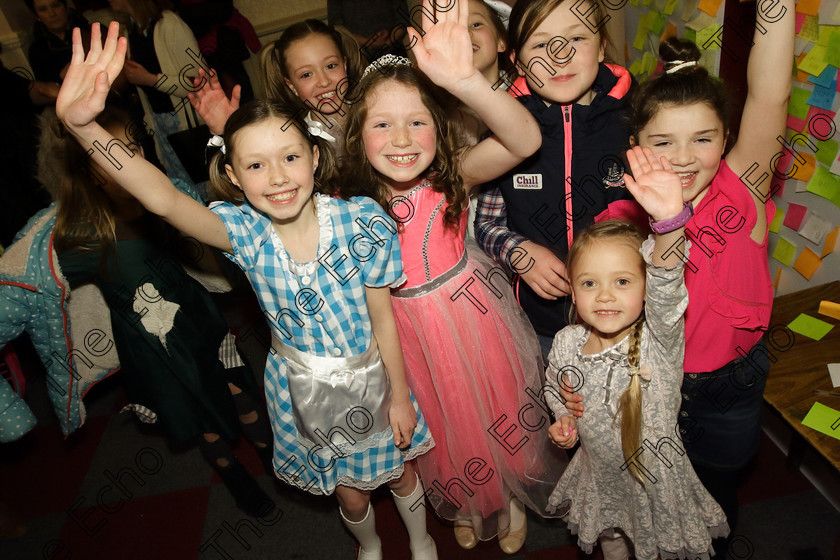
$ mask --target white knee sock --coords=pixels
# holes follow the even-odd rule
[[[366,516],[360,521],[354,522],[347,519],[339,507],[340,514],[345,525],[354,536],[360,545],[360,549],[358,560],[382,560],[381,542],[376,532],[374,510],[369,502]]]
[[[397,509],[407,529],[410,539],[410,546],[413,560],[437,560],[437,554],[434,541],[427,531],[426,522],[426,509],[424,505],[425,498],[422,486],[418,477],[416,487],[409,496],[401,497],[392,492]]]

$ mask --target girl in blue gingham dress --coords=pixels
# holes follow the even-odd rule
[[[155,166],[112,147],[117,141],[94,121],[107,95],[104,77],[111,83],[122,66],[126,44],[117,38],[118,26],[112,24],[102,51],[92,50],[84,61],[78,31],[74,37],[74,56],[57,103],[57,113],[84,147],[96,143],[110,147],[106,156],[94,149],[93,161],[104,168],[141,203],[187,235],[224,251],[248,276],[272,330],[273,340],[265,372],[265,388],[274,434],[274,467],[278,478],[314,494],[337,494],[342,518],[360,544],[359,559],[381,559],[382,554],[368,492],[387,482],[409,534],[413,560],[437,559],[435,545],[426,529],[423,489],[410,461],[435,445],[406,383],[402,351],[391,307],[390,288],[405,282],[396,225],[372,199],[360,197],[346,201],[325,196],[336,174],[334,156],[324,142],[310,135],[293,110],[275,101],[255,101],[236,111],[225,124],[226,145],[211,163],[211,179],[221,201],[209,209],[180,193]],[[92,42],[100,44],[98,26],[92,30]]]

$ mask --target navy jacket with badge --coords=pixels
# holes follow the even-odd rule
[[[629,147],[630,132],[626,119],[630,89],[635,81],[624,67],[602,63],[593,86],[596,95],[590,105],[546,105],[542,99],[528,92],[523,80],[516,81],[514,87],[524,94],[517,97],[538,121],[543,137],[542,145],[538,152],[492,184],[501,189],[505,202],[508,228],[534,242],[552,249],[560,259],[564,260],[575,233],[587,228],[609,203],[630,196],[623,187],[624,153]],[[561,298],[555,301],[545,300],[536,295],[525,282],[518,278],[517,295],[538,334],[551,337],[567,324],[571,298]],[[524,258],[519,261],[523,267],[528,261]]]

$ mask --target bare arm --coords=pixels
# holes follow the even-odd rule
[[[416,413],[410,399],[410,394],[406,379],[404,361],[401,344],[395,321],[391,304],[390,287],[365,287],[367,302],[373,333],[379,348],[380,354],[391,384],[392,398],[389,417],[396,445],[402,448],[410,444],[416,423]]]
[[[756,28],[747,70],[748,93],[742,117],[738,140],[726,159],[733,172],[744,179],[753,197],[757,210],[757,220],[750,237],[758,243],[762,242],[767,232],[765,204],[769,197],[772,173],[771,159],[781,149],[776,137],[784,135],[788,100],[790,94],[792,81],[791,73],[794,47],[794,0],[759,0],[756,4]]]
[[[112,21],[105,44],[101,47],[99,24],[93,23],[90,53],[85,57],[79,30],[73,30],[73,53],[69,69],[56,101],[56,113],[84,148],[90,148],[92,159],[145,207],[161,217],[185,234],[207,244],[228,252],[232,250],[222,219],[198,202],[179,191],[162,172],[141,157],[136,157],[107,131],[94,120],[104,107],[109,88],[122,68],[125,57],[126,39],[118,37],[119,25]]]
[[[467,106],[472,108],[494,135],[465,151],[461,164],[461,172],[467,189],[482,184],[501,175],[534,153],[540,147],[542,139],[538,124],[530,113],[515,99],[500,89],[493,90],[492,86],[473,65],[471,41],[467,27],[469,12],[468,1],[456,0],[455,5],[447,11],[437,11],[437,22],[430,21],[424,17],[422,38],[414,28],[408,28],[419,68],[436,84],[446,89]],[[433,12],[436,4],[431,0],[424,0],[424,14]]]

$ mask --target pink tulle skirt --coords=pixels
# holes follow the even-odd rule
[[[509,528],[510,497],[515,497],[539,514],[545,516],[548,498],[568,463],[567,456],[550,443],[547,432],[551,422],[547,406],[540,397],[544,370],[536,334],[515,299],[503,270],[473,244],[467,244],[467,256],[452,270],[426,285],[396,292],[392,302],[405,357],[408,383],[422,409],[437,446],[417,459],[416,464],[431,504],[439,516],[449,521],[470,521],[479,539],[488,540]]]

